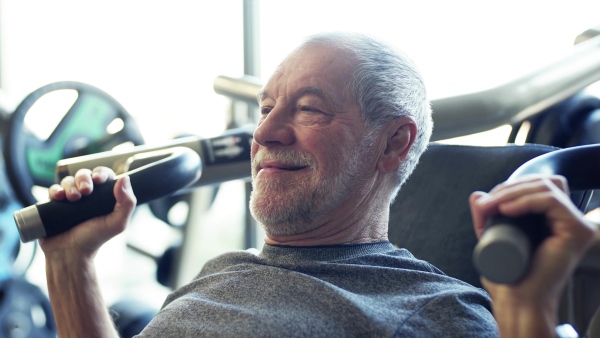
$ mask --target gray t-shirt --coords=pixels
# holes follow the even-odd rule
[[[498,337],[496,323],[490,311],[490,299],[485,291],[445,275],[430,264],[415,258],[406,250],[396,248],[389,242],[366,244],[312,247],[265,246],[260,254],[247,251],[227,253],[209,261],[194,280],[169,295],[161,310],[143,331],[139,337],[242,337]]]

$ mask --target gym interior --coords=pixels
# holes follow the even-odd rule
[[[258,117],[255,95],[279,61],[305,37],[321,31],[342,30],[363,32],[384,39],[407,53],[418,65],[428,85],[434,113],[434,142],[488,147],[532,143],[564,148],[600,143],[600,58],[595,59],[600,51],[600,2],[579,0],[557,5],[541,1],[427,1],[406,3],[381,0],[282,1],[274,0],[184,1],[155,2],[110,0],[99,3],[74,1],[0,0],[0,126],[3,156],[0,160],[0,331],[2,337],[56,337],[46,289],[44,259],[35,239],[24,241],[15,224],[14,212],[48,199],[47,188],[59,178],[58,169],[72,165],[71,159],[102,154],[100,163],[112,164],[105,153],[123,153],[143,146],[153,150],[178,146],[202,147],[209,142],[230,170],[207,170],[191,188],[168,192],[137,207],[129,228],[102,248],[95,261],[106,301],[120,315],[118,325],[124,336],[131,335],[158,310],[168,293],[193,278],[207,260],[226,251],[262,247],[263,232],[249,214],[247,206],[250,191],[248,155],[251,130]],[[600,265],[597,260],[586,266],[583,277],[571,286],[584,292],[567,299],[562,318],[583,333],[600,304]],[[519,85],[544,87],[545,96],[507,113],[508,103],[494,99]],[[489,112],[466,111],[452,116],[454,102],[472,96],[493,101]],[[586,210],[591,215],[600,204],[592,197]],[[566,77],[576,72],[593,76]],[[497,111],[507,115],[491,118]],[[582,298],[594,300],[582,305]]]

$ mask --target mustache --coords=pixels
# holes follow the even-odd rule
[[[253,174],[255,172],[257,167],[262,163],[268,161],[276,161],[286,165],[295,166],[307,166],[314,170],[316,170],[318,166],[316,159],[312,154],[300,151],[279,149],[268,150],[260,149],[253,157],[251,162]]]

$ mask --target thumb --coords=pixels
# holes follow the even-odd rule
[[[134,194],[133,189],[131,185],[130,177],[126,175],[118,179],[114,187],[114,191],[113,192],[116,199],[116,203],[114,213],[121,213],[125,216],[129,217],[133,211],[136,205],[137,200]]]
[[[131,185],[129,176],[123,176],[116,181],[113,191],[116,201],[116,203],[113,212],[107,216],[107,225],[111,228],[113,236],[123,231],[124,231],[135,208],[137,201]]]

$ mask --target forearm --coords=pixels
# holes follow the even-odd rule
[[[46,259],[46,271],[49,293],[58,332],[60,338],[76,337],[119,337],[115,329],[107,308],[104,303],[99,287],[93,262],[93,258],[70,257],[66,259]]]
[[[557,314],[555,306],[532,306],[529,304],[526,306],[519,305],[498,299],[493,306],[494,316],[498,324],[500,336],[513,338],[526,337],[537,337],[541,338],[548,337],[556,337],[555,329],[557,325]]]

